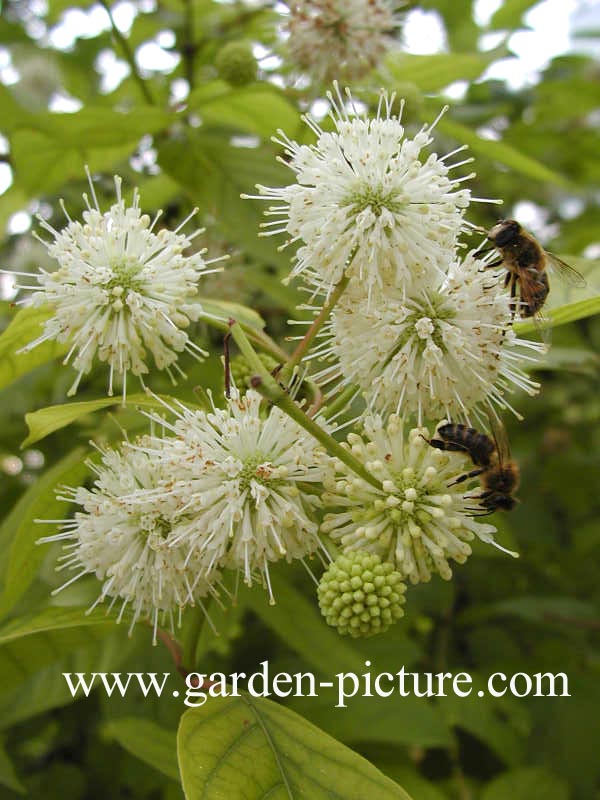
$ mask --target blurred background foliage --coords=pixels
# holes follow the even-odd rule
[[[335,697],[297,698],[287,705],[360,753],[419,800],[589,800],[600,799],[600,584],[598,577],[600,538],[600,355],[600,317],[588,316],[553,330],[553,348],[540,371],[542,397],[520,403],[526,421],[509,423],[513,454],[522,466],[522,505],[497,520],[502,543],[521,552],[517,562],[482,544],[449,584],[438,579],[410,591],[405,619],[381,639],[347,643],[325,627],[305,573],[276,569],[278,606],[269,608],[260,592],[242,592],[235,609],[215,616],[220,638],[204,630],[197,654],[203,671],[252,671],[268,658],[273,672],[314,670],[322,678],[372,660],[371,670],[468,671],[481,681],[493,672],[567,672],[571,698],[365,698],[334,710]],[[28,272],[47,265],[47,254],[31,235],[38,212],[63,225],[57,199],[62,196],[73,218],[82,210],[84,163],[101,176],[97,190],[105,205],[111,202],[113,173],[140,188],[144,209],[165,208],[165,225],[181,219],[198,205],[210,255],[231,254],[225,273],[205,280],[202,294],[257,308],[274,338],[290,334],[287,321],[304,295],[280,282],[291,258],[272,239],[256,238],[263,208],[238,196],[258,182],[274,186],[290,180],[269,137],[279,128],[295,139],[310,136],[299,115],[307,110],[323,114],[325,87],[313,84],[287,63],[281,33],[283,4],[208,0],[125,0],[114,5],[66,0],[17,0],[5,3],[0,20],[0,215],[0,267]],[[82,625],[80,611],[98,591],[92,578],[50,600],[56,553],[35,547],[34,517],[62,515],[52,487],[85,479],[81,459],[90,438],[109,443],[145,427],[145,420],[130,408],[84,415],[25,447],[27,413],[63,402],[72,378],[49,347],[15,358],[15,342],[5,336],[0,347],[0,501],[6,517],[0,532],[0,797],[174,799],[182,796],[174,765],[174,734],[182,708],[180,700],[101,697],[72,702],[60,673],[67,671],[174,671],[167,649],[150,647],[150,634],[140,626],[131,639],[112,624]],[[489,69],[501,61],[520,69],[511,52],[512,33],[525,30],[535,0],[505,0],[483,21],[472,0],[429,0],[404,4],[394,47],[379,70],[351,88],[364,103],[374,102],[380,85],[406,98],[405,122],[411,131],[435,117],[444,102],[451,107],[437,128],[436,149],[442,154],[466,142],[477,159],[473,195],[504,199],[503,216],[516,217],[588,278],[587,294],[570,295],[554,281],[550,306],[592,298],[600,287],[598,213],[600,165],[599,15],[597,3],[573,3],[573,17],[592,20],[572,41],[573,51],[551,57],[539,71],[515,83]],[[197,383],[222,391],[221,335],[199,325],[197,334],[216,353],[205,365],[184,364],[190,378],[177,395],[192,401]],[[434,22],[441,37],[438,52],[419,55],[404,48],[404,29],[420,15]],[[258,58],[240,78],[221,51],[239,41]],[[104,396],[104,372],[89,376],[76,400],[92,400]],[[469,218],[488,229],[500,213],[494,205],[474,205]],[[2,326],[12,320],[12,283],[3,275]],[[164,761],[150,756],[150,743],[163,748]],[[158,377],[152,388],[168,390]]]

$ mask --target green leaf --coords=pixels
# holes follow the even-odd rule
[[[48,665],[38,669],[17,687],[7,692],[0,688],[0,729],[4,730],[17,724],[49,710],[71,704],[83,696],[79,691],[74,699],[62,673],[96,673],[118,671],[123,668],[127,671],[138,669],[140,657],[144,660],[144,669],[154,669],[154,664],[148,665],[148,658],[155,654],[148,655],[149,632],[140,627],[134,630],[131,638],[126,636],[124,631],[114,624],[107,634],[98,639],[87,636],[77,647],[65,651]],[[118,712],[126,700],[119,697],[118,705],[111,706]],[[152,706],[153,700],[148,696],[143,711]],[[127,699],[134,697],[134,692],[128,692]],[[103,701],[110,704],[110,699],[105,697]]]
[[[122,401],[122,397],[106,397],[88,401],[81,401],[51,406],[26,414],[25,419],[29,429],[29,434],[22,444],[22,448],[27,447],[54,432],[65,427],[80,418],[101,409],[120,404]],[[161,402],[149,394],[138,393],[127,396],[127,405],[145,408],[155,408],[161,406]]]
[[[10,218],[14,213],[27,207],[28,199],[26,195],[14,182],[0,197],[0,241],[5,238],[7,224]]]
[[[197,299],[206,315],[218,318],[226,322],[231,318],[235,319],[243,326],[262,330],[265,326],[265,322],[256,311],[244,305],[227,301],[210,299],[203,297],[198,297]]]
[[[25,794],[25,790],[19,780],[7,753],[3,745],[0,745],[0,784],[15,792],[21,794]]]
[[[468,732],[482,741],[504,762],[511,765],[519,763],[525,740],[523,734],[520,715],[514,724],[509,713],[512,711],[510,699],[488,697],[486,682],[470,671],[473,680],[471,695],[462,698],[450,691],[446,697],[436,698],[436,704],[449,725],[456,726]],[[519,706],[514,699],[515,713],[519,715]],[[480,696],[480,691],[485,694]]]
[[[171,140],[159,146],[159,162],[162,168],[186,190],[194,204],[198,204],[202,211],[213,215],[226,236],[237,243],[258,260],[268,264],[289,265],[289,255],[282,255],[276,248],[283,242],[272,237],[259,237],[260,227],[267,204],[258,200],[241,199],[241,193],[253,193],[257,183],[274,186],[282,186],[290,182],[290,172],[277,162],[273,148],[266,146],[254,148],[234,147],[217,132],[201,131],[188,131],[184,140]],[[186,159],[181,158],[182,149],[186,154]]]
[[[493,15],[489,26],[492,30],[505,29],[514,29],[520,27],[525,27],[522,23],[522,18],[529,9],[538,4],[541,0],[504,0],[500,7]]]
[[[61,186],[70,178],[80,178],[83,174],[83,165],[88,163],[92,171],[99,168],[106,168],[127,156],[142,136],[161,131],[177,118],[172,114],[154,107],[140,106],[127,113],[123,113],[104,108],[87,107],[75,113],[61,114],[31,114],[11,136],[11,157],[19,184],[32,194],[51,191]]]
[[[543,312],[549,320],[553,328],[562,325],[600,313],[600,295],[588,299],[579,301]],[[521,320],[514,324],[515,332],[520,335],[533,333],[537,330],[533,320]]]
[[[399,758],[394,758],[390,753],[390,760],[383,761],[379,759],[377,761],[378,766],[391,778],[402,785],[411,795],[419,800],[448,800],[448,796],[433,784],[421,777],[415,766],[399,763]]]
[[[438,129],[460,142],[466,144],[477,154],[484,158],[499,162],[509,167],[517,173],[536,180],[566,187],[570,186],[569,181],[540,162],[520,152],[505,142],[483,139],[468,127],[446,117],[442,117],[438,124]]]
[[[296,110],[275,87],[263,83],[239,88],[233,88],[221,81],[203,85],[191,93],[188,99],[188,109],[199,112],[204,124],[215,127],[231,127],[250,132],[267,139],[274,135],[278,129],[282,129],[289,135],[294,135],[300,124],[300,115]]]
[[[2,682],[0,689],[3,693],[17,686],[34,674],[41,668],[60,659],[68,652],[101,639],[114,630],[114,620],[106,616],[106,612],[101,609],[86,615],[86,608],[63,608],[53,607],[39,613],[11,620],[0,629],[0,671]]]
[[[322,689],[318,697],[290,698],[290,707],[327,731],[330,735],[347,742],[371,742],[396,747],[400,745],[415,747],[450,747],[453,742],[452,732],[438,708],[426,699],[413,696],[402,697],[396,693],[386,698],[375,696],[370,697],[358,695],[346,700],[347,707],[333,709],[338,702],[337,689]],[[379,672],[379,668],[371,666],[370,670],[375,674]],[[362,673],[367,670],[363,658]],[[405,663],[399,658],[397,663]],[[327,676],[333,675],[331,669]]]
[[[593,605],[572,597],[555,595],[545,596],[523,595],[491,604],[481,604],[476,607],[468,609],[460,615],[460,622],[468,624],[502,616],[514,616],[532,622],[543,624],[558,623],[562,622],[568,625],[570,621],[580,619],[587,620],[594,619],[597,615]]]
[[[485,789],[480,799],[483,800],[531,800],[569,800],[569,789],[562,779],[542,767],[525,767],[510,771],[493,780]]]
[[[392,52],[386,60],[386,68],[391,74],[393,81],[391,85],[404,82],[413,83],[424,93],[430,93],[439,91],[454,81],[463,80],[471,81],[477,78],[498,55],[496,51],[492,53],[444,53],[429,55],[420,55]]]
[[[132,755],[176,781],[180,780],[177,758],[176,741],[176,730],[167,730],[151,720],[142,718],[129,717],[112,720],[102,727],[102,734],[107,738],[115,740]]]
[[[66,147],[79,149],[85,142],[85,147],[91,149],[107,147],[111,148],[135,143],[144,135],[157,132],[172,123],[177,118],[171,113],[151,106],[139,106],[127,112],[114,111],[103,107],[97,108],[88,106],[75,113],[62,113],[31,115],[36,124],[31,125],[32,130],[39,131]]]
[[[115,164],[120,164],[130,156],[134,148],[134,143],[128,143],[119,147],[89,149],[64,147],[60,140],[41,132],[28,130],[19,130],[11,138],[11,155],[19,185],[31,196],[54,192],[70,180],[81,180],[86,164],[92,173],[112,170]]]
[[[87,470],[83,462],[84,448],[78,448],[67,455],[43,474],[39,480],[28,489],[13,508],[0,527],[0,541],[4,553],[8,550],[8,556],[3,574],[2,589],[0,596],[0,617],[5,616],[22,596],[35,578],[41,563],[45,556],[45,548],[36,545],[37,539],[48,532],[48,526],[42,526],[35,523],[36,518],[55,519],[67,515],[69,506],[55,497],[55,489],[60,484],[77,485],[82,482]]]
[[[47,309],[29,306],[20,310],[15,316],[0,337],[0,389],[9,385],[24,374],[66,352],[68,348],[68,344],[60,344],[54,341],[43,342],[29,352],[16,354],[18,350],[37,338],[42,332],[43,323],[52,315]]]
[[[189,800],[243,797],[248,800],[309,800],[363,800],[368,797],[384,800],[411,800],[406,792],[367,761],[290,710],[264,699],[255,699],[245,695],[240,697],[212,697],[201,708],[188,710],[182,717],[178,733],[178,754],[184,792]]]
[[[240,594],[240,601],[251,608],[263,621],[270,628],[313,667],[328,676],[334,671],[349,671],[360,673],[364,668],[364,660],[361,654],[331,628],[326,625],[316,605],[310,602],[287,581],[273,571],[271,575],[271,586],[277,601],[275,605],[268,605],[263,592],[257,589],[244,589]]]
[[[554,370],[559,371],[563,370],[593,376],[597,375],[600,368],[600,355],[592,350],[570,347],[560,347],[552,346],[550,349],[539,361],[532,365],[532,369],[539,370]]]

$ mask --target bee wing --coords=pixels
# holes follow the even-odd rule
[[[507,432],[503,424],[499,418],[493,414],[488,413],[488,417],[490,428],[496,447],[500,464],[503,464],[509,461],[511,456],[510,451],[510,446]]]
[[[560,277],[566,283],[571,286],[578,288],[583,288],[587,285],[584,277],[574,268],[559,258],[554,254],[544,250],[548,265],[550,266],[552,272]]]

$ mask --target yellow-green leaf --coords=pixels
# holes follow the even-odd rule
[[[200,112],[204,124],[220,127],[229,126],[253,133],[264,138],[270,138],[280,128],[290,135],[294,134],[300,124],[300,115],[296,110],[275,87],[262,83],[239,88],[234,88],[221,81],[216,81],[193,91],[188,99],[188,109]]]
[[[123,401],[120,397],[108,397],[87,401],[81,401],[51,406],[26,414],[25,419],[29,429],[29,434],[22,444],[22,449],[34,443],[39,441],[55,431],[63,428],[80,418],[101,409],[119,404]],[[161,405],[159,400],[149,394],[139,393],[127,396],[127,405],[148,408],[154,408]]]
[[[44,322],[51,316],[51,312],[43,308],[27,307],[20,310],[15,316],[0,337],[0,389],[9,385],[24,374],[66,352],[68,345],[50,341],[44,342],[28,352],[22,353],[16,352],[38,337],[42,332]]]
[[[499,141],[484,139],[468,127],[444,116],[438,123],[439,130],[460,142],[466,144],[478,155],[491,160],[500,162],[509,167],[516,172],[537,180],[565,187],[570,185],[567,179],[550,169],[540,162],[520,152],[504,141]]]
[[[26,491],[0,526],[0,542],[4,552],[8,551],[0,596],[0,617],[6,615],[31,584],[45,555],[45,549],[35,544],[38,538],[49,533],[48,527],[34,523],[36,518],[56,519],[66,515],[69,505],[56,499],[55,490],[58,484],[78,485],[84,479],[87,469],[83,462],[84,448],[78,448],[67,455],[41,476],[39,480]]]
[[[546,311],[545,314],[549,319],[551,326],[555,327],[594,315],[600,313],[600,296],[591,298],[572,303]],[[537,330],[533,320],[527,319],[515,323],[514,328],[519,335],[534,333]]]
[[[498,54],[494,51],[493,56],[488,53],[443,53],[428,55],[420,55],[394,52],[389,55],[386,61],[386,72],[388,69],[394,80],[390,88],[395,84],[405,82],[414,84],[423,92],[428,93],[438,91],[457,80],[472,80],[478,77]]]
[[[186,799],[228,800],[242,796],[247,800],[341,800],[363,800],[370,797],[380,800],[411,800],[407,793],[365,759],[292,711],[268,700],[244,695],[239,697],[216,697],[208,699],[202,707],[188,710],[181,719],[177,738],[179,763]]]

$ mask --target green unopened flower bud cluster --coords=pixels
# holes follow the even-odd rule
[[[330,565],[321,578],[318,589],[318,598],[321,611],[328,624],[336,628],[340,634],[355,637],[368,637],[386,630],[404,614],[402,607],[405,601],[404,594],[406,588],[401,575],[390,562],[383,562],[379,556],[363,551],[355,551],[345,555],[341,555]]]
[[[241,394],[245,394],[246,390],[250,387],[250,381],[255,373],[251,366],[246,360],[243,355],[239,354],[232,358],[230,364],[230,372],[232,381]],[[278,366],[278,362],[271,356],[265,353],[259,353],[258,357],[268,371],[271,372]]]
[[[221,48],[217,54],[215,61],[215,66],[220,77],[233,86],[244,86],[256,80],[257,74],[257,62],[253,54],[251,44],[245,41],[232,41]]]

